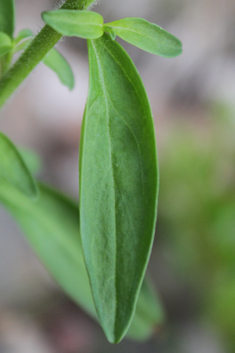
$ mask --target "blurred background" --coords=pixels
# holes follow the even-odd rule
[[[99,326],[65,296],[48,274],[28,245],[17,227],[2,207],[0,213],[0,353],[103,353],[107,352],[184,353],[235,353],[235,40],[235,2],[231,0],[118,0],[102,0],[94,10],[102,14],[106,22],[129,16],[142,17],[161,26],[182,40],[184,52],[180,57],[169,59],[154,56],[122,42],[136,64],[145,85],[153,111],[158,148],[160,173],[160,196],[156,237],[149,267],[155,286],[160,294],[166,313],[166,322],[148,342],[136,343],[126,340],[114,347],[107,342]],[[39,177],[46,182],[57,187],[76,198],[78,194],[78,150],[81,122],[87,94],[88,80],[87,46],[84,40],[72,38],[61,41],[57,47],[70,63],[76,78],[76,88],[71,92],[59,82],[57,76],[43,64],[39,65],[9,101],[1,112],[0,130],[7,134],[16,144],[34,150],[41,158],[43,167]],[[31,28],[36,34],[43,25],[40,15],[42,11],[55,8],[55,0],[16,0],[16,32],[24,28]]]

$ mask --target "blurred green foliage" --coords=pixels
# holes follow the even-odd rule
[[[160,159],[160,192],[158,225],[160,241],[167,250],[170,264],[179,277],[183,284],[189,288],[198,300],[199,306],[198,318],[210,323],[227,343],[233,353],[235,349],[235,113],[224,104],[217,103],[213,105],[205,119],[192,122],[183,121],[172,129]]]

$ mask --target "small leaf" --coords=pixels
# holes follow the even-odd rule
[[[30,30],[28,29],[24,29],[20,31],[14,41],[14,45],[15,45],[14,49],[14,53],[18,51],[25,50],[31,43],[34,37],[34,33]]]
[[[111,39],[109,35],[105,34],[102,38],[88,42],[90,77],[88,98],[82,127],[80,149],[80,210],[82,242],[85,260],[91,283],[92,291],[100,322],[110,342],[119,342],[127,331],[135,310],[136,302],[149,258],[155,230],[158,183],[158,175],[154,126],[147,96],[140,77],[131,59],[120,45]]]
[[[70,10],[58,10],[56,11],[46,12],[42,13],[42,17],[45,23],[52,27],[55,30],[63,35],[68,36],[76,36],[87,39],[93,39],[101,37],[103,34],[103,19],[101,15],[95,12],[88,11]]]
[[[2,56],[6,54],[12,50],[12,42],[10,37],[6,34],[2,32],[0,32],[0,56]]]
[[[115,40],[116,38],[116,34],[111,27],[105,26],[104,27],[106,32],[110,35],[112,40]]]
[[[11,38],[13,38],[15,22],[15,5],[14,0],[0,0],[0,32],[4,32],[5,33]]]
[[[20,154],[14,145],[9,139],[8,137],[1,133],[0,134],[0,178],[2,178],[29,197],[34,198],[38,195],[38,190],[35,182],[25,163]]]
[[[43,263],[51,274],[64,290],[77,304],[82,306],[90,315],[97,319],[88,277],[83,257],[79,231],[79,213],[78,206],[70,199],[58,192],[44,185],[39,185],[40,193],[40,198],[35,202],[33,202],[4,181],[1,181],[0,194],[0,199],[4,205],[10,212],[19,224],[32,247]],[[141,340],[148,338],[151,334],[155,326],[161,324],[162,318],[160,303],[153,292],[149,281],[145,280],[142,287],[137,305],[136,312],[128,334],[129,338]],[[152,315],[150,320],[145,310],[151,302]]]
[[[14,41],[15,45],[16,45],[23,40],[28,39],[29,37],[33,38],[34,37],[34,33],[30,30],[28,29],[24,29],[20,31],[19,31],[17,36]]]
[[[120,37],[124,40],[136,46],[141,49],[151,53],[165,57],[174,57],[180,55],[182,52],[182,45],[181,41],[171,34],[155,24],[149,22],[143,19],[142,18],[131,18],[127,18],[112,22],[104,25],[104,30],[109,31],[109,27]]]
[[[55,72],[63,85],[67,86],[71,91],[74,87],[74,76],[70,66],[66,60],[57,50],[53,48],[50,51],[47,55],[43,60],[43,63]]]
[[[32,40],[32,38],[29,38],[25,40],[20,42],[19,44],[15,46],[13,51],[14,53],[19,51],[24,50],[31,44]]]

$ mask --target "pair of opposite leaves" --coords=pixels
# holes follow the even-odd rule
[[[42,17],[45,22],[61,34],[69,36],[77,36],[88,39],[88,46],[90,74],[88,97],[82,127],[80,149],[79,178],[81,236],[84,255],[95,305],[100,322],[109,341],[113,343],[119,342],[127,331],[132,319],[148,261],[153,241],[155,228],[158,190],[158,174],[154,128],[151,111],[146,93],[138,73],[132,61],[122,47],[114,41],[116,35],[139,47],[152,53],[168,57],[177,56],[182,52],[181,42],[176,38],[156,25],[137,18],[129,18],[103,25],[103,19],[97,12],[60,10],[43,13]]]
[[[96,313],[91,293],[89,281],[83,258],[79,232],[79,211],[77,205],[71,200],[54,190],[43,185],[37,185],[31,173],[37,171],[39,163],[36,158],[24,150],[22,159],[22,152],[19,152],[10,140],[0,132],[0,200],[11,213],[22,228],[28,240],[49,271],[71,298],[80,305],[94,317],[96,317]],[[149,280],[145,279],[141,289],[134,318],[127,335],[131,338],[140,340],[145,339],[151,334],[155,326],[161,324],[163,319],[163,315],[161,307],[152,289]]]

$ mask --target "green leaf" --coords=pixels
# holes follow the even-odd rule
[[[39,156],[39,155],[32,151],[24,148],[20,148],[19,151],[27,167],[33,175],[37,174],[38,173],[42,170],[42,162]]]
[[[79,210],[75,203],[74,203],[59,193],[43,185],[39,185],[40,193],[40,197],[36,202],[32,202],[21,194],[9,186],[7,187],[0,187],[0,198],[4,204],[10,211],[21,227],[29,242],[48,270],[68,294],[77,302],[90,312],[95,314],[92,297],[90,291],[90,287],[81,249],[79,233]]]
[[[181,41],[171,34],[155,24],[149,22],[143,19],[142,18],[131,18],[127,18],[112,22],[104,25],[104,31],[110,31],[110,28],[120,37],[124,40],[148,52],[165,57],[174,57],[180,55],[182,52],[182,45]]]
[[[0,188],[0,199],[19,224],[32,247],[48,270],[55,279],[65,291],[77,304],[82,306],[89,314],[96,318],[96,312],[93,301],[88,277],[83,258],[82,250],[79,233],[79,212],[78,207],[74,202],[58,192],[44,185],[39,185],[40,191],[40,197],[35,203],[20,193],[11,186],[3,181]],[[160,324],[162,320],[161,308],[160,303],[153,292],[149,281],[144,281],[140,294],[135,315],[128,335],[133,339],[142,340],[148,338],[153,331],[155,326]],[[145,310],[151,302],[151,319]]]
[[[68,36],[76,36],[87,39],[93,39],[101,37],[103,34],[103,19],[101,15],[95,12],[88,11],[70,10],[58,10],[56,11],[46,12],[42,13],[42,17],[45,23],[52,27],[55,30],[63,35]]]
[[[12,42],[10,37],[6,34],[2,32],[0,32],[0,56],[2,56],[6,54],[11,51],[12,47]]]
[[[137,304],[135,315],[129,330],[128,331],[128,336],[133,339],[138,340],[144,340],[150,337],[153,333],[154,329],[162,324],[165,320],[165,314],[160,300],[153,288],[150,278],[148,276],[144,280],[141,289]]]
[[[13,51],[14,53],[19,51],[24,50],[31,44],[32,40],[32,38],[29,38],[25,40],[20,42],[20,43],[15,46]]]
[[[31,43],[34,37],[34,33],[30,30],[28,29],[24,29],[20,31],[14,41],[14,45],[15,45],[14,49],[14,53],[18,51],[25,50]]]
[[[14,0],[0,0],[0,32],[4,32],[5,33],[12,38],[13,38],[15,22],[15,7]]]
[[[5,180],[23,193],[29,197],[34,198],[38,196],[38,190],[36,184],[19,152],[14,145],[9,139],[8,137],[1,133],[0,134],[0,180],[3,179]]]
[[[22,41],[29,38],[29,37],[33,38],[34,37],[34,33],[30,30],[28,29],[24,29],[20,31],[19,31],[17,35],[17,36],[14,41],[15,45],[16,45]]]
[[[71,91],[74,87],[74,76],[72,70],[70,66],[66,60],[58,51],[53,48],[47,55],[43,60],[43,63],[55,72],[63,85],[67,86]]]
[[[81,135],[80,162],[80,201],[81,235],[85,259],[90,279],[94,299],[100,322],[110,342],[119,342],[126,332],[133,316],[137,299],[150,254],[155,230],[158,184],[158,176],[154,127],[148,99],[140,77],[131,59],[120,45],[112,40],[109,35],[104,34],[102,38],[92,41],[88,41],[90,72],[89,93],[83,123]]]
[[[110,35],[112,40],[115,40],[116,38],[116,34],[112,29],[111,27],[105,26],[104,27],[106,32]]]

